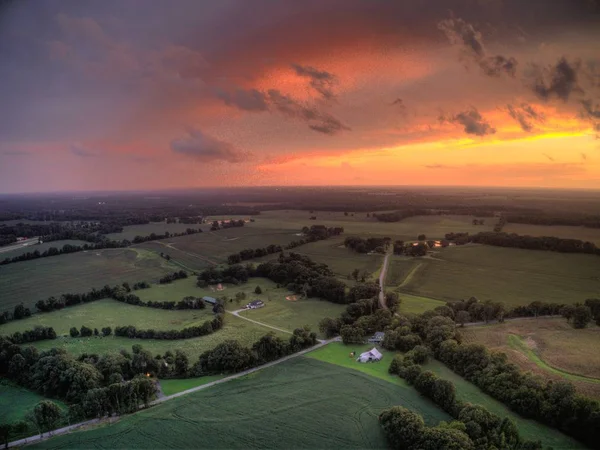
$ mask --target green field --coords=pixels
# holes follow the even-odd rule
[[[597,296],[600,291],[600,258],[593,255],[573,254],[473,245],[457,247],[449,247],[436,253],[434,258],[420,258],[422,266],[412,274],[408,283],[402,286],[401,290],[417,295],[445,300],[458,300],[476,296],[480,301],[490,300],[503,302],[509,307],[527,304],[536,301],[563,303],[577,303]]]
[[[141,249],[104,249],[57,256],[10,264],[0,268],[0,311],[11,310],[21,302],[33,309],[36,301],[65,293],[80,293],[87,292],[94,288],[100,288],[107,284],[112,285],[119,284],[126,281],[131,283],[141,281],[153,282],[165,274],[181,268],[169,263],[155,254]]]
[[[386,278],[386,286],[402,287],[408,283],[416,272],[422,268],[424,264],[421,259],[395,255],[390,257],[387,275]]]
[[[399,292],[398,294],[401,301],[399,313],[407,313],[420,314],[426,311],[433,310],[437,307],[444,306],[446,302],[426,297],[422,297],[409,294],[403,292]]]
[[[162,235],[167,232],[172,233],[180,233],[184,232],[189,228],[196,229],[200,228],[206,231],[210,228],[210,226],[197,224],[189,224],[171,223],[167,224],[165,220],[162,222],[152,222],[148,224],[125,226],[123,227],[123,231],[119,233],[111,233],[106,235],[109,239],[116,240],[121,240],[126,239],[132,241],[137,236],[147,236],[153,233]]]
[[[0,378],[0,423],[10,423],[22,420],[25,420],[25,416],[28,412],[32,411],[36,404],[46,398],[36,393],[12,384]],[[65,412],[67,408],[61,401],[53,400]]]
[[[177,393],[215,381],[225,377],[225,375],[214,375],[212,376],[208,376],[192,378],[178,379],[164,379],[160,380],[160,384],[164,395],[168,396]]]
[[[576,239],[584,241],[589,241],[594,243],[598,246],[600,246],[600,229],[576,226],[560,226],[556,225],[550,226],[525,224],[507,223],[503,229],[504,232],[511,233],[515,233],[520,235],[539,236],[549,236],[568,239]]]
[[[54,438],[34,446],[40,448],[225,448],[299,448],[387,448],[387,443],[376,418],[383,408],[403,404],[423,415],[428,424],[435,425],[441,420],[448,420],[448,416],[432,404],[418,395],[415,390],[387,382],[362,373],[309,358],[300,357],[241,378],[169,401],[159,406],[123,418],[113,425]]]
[[[556,449],[570,449],[585,448],[580,444],[563,434],[532,420],[525,419],[513,412],[503,404],[484,393],[478,388],[453,372],[437,360],[432,360],[423,367],[432,371],[442,378],[451,381],[455,384],[458,399],[484,406],[492,412],[502,417],[510,417],[516,423],[523,438],[534,440],[541,440],[544,446],[550,446]],[[312,352],[308,356],[323,361],[366,373],[374,377],[383,379],[416,391],[407,385],[405,381],[396,376],[390,375],[387,371],[394,354],[379,348],[383,355],[382,361],[375,363],[359,363],[349,356],[350,351],[356,351],[357,355],[373,347],[373,344],[357,345],[346,345],[336,342]],[[421,397],[422,402],[426,400]]]
[[[30,252],[32,253],[36,251],[36,250],[42,253],[52,247],[60,249],[65,245],[82,246],[89,243],[79,240],[56,240],[58,241],[45,242],[41,244],[29,245],[22,246],[9,251],[4,251],[0,252],[0,260],[16,257]],[[13,247],[12,245],[9,247]]]
[[[459,216],[455,215],[435,216],[417,216],[393,223],[380,222],[372,217],[367,218],[364,212],[346,216],[343,212],[317,211],[312,212],[297,210],[279,210],[275,211],[263,211],[259,216],[252,216],[256,221],[250,225],[257,227],[294,230],[313,224],[319,224],[331,227],[340,226],[344,227],[344,235],[375,236],[387,236],[393,239],[416,240],[419,234],[424,233],[429,238],[443,238],[448,232],[465,232],[476,233],[480,231],[491,231],[496,220],[492,218],[484,218],[485,225],[476,226],[472,225],[473,216]],[[318,217],[315,221],[308,220],[312,216]],[[235,216],[232,218],[248,218],[244,216]]]
[[[168,254],[175,261],[193,270],[200,270],[211,265],[226,263],[228,256],[248,248],[262,248],[272,244],[284,246],[295,240],[299,240],[303,237],[298,235],[303,225],[298,223],[294,229],[286,230],[260,227],[254,223],[249,223],[242,227],[238,227],[203,233],[143,243],[135,246],[135,248],[141,248],[158,253]]]

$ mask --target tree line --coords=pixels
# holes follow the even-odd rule
[[[216,220],[212,222],[211,226],[210,231],[216,231],[220,229],[225,229],[235,227],[242,227],[245,225],[245,221],[241,219],[239,220],[234,220],[233,219],[226,221],[222,220],[220,221]]]
[[[350,236],[345,238],[344,242],[344,246],[353,250],[358,253],[369,253],[374,252],[384,254],[387,246],[391,241],[391,238],[379,238],[373,237],[365,239],[358,237],[354,237]]]
[[[591,228],[600,228],[600,216],[574,215],[571,213],[561,216],[538,213],[525,214],[521,213],[508,213],[507,218],[508,222],[513,223],[540,225],[551,226],[555,225],[564,226],[581,226]]]
[[[210,334],[217,331],[223,327],[224,322],[224,318],[222,314],[218,314],[211,320],[207,320],[200,326],[187,327],[180,330],[157,330],[151,329],[141,330],[132,325],[115,327],[114,334],[116,336],[134,339],[180,340],[203,336]]]
[[[200,228],[196,229],[191,228],[187,228],[185,232],[166,232],[163,234],[150,233],[152,234],[145,236],[136,235],[132,242],[135,244],[151,241],[158,240],[166,239],[170,238],[196,234],[204,232]]]
[[[407,218],[417,216],[426,215],[437,214],[441,215],[441,212],[435,212],[430,209],[405,209],[387,213],[374,213],[371,215],[379,221],[384,222],[398,222]]]
[[[55,331],[52,327],[49,327],[37,325],[32,330],[18,331],[10,335],[3,336],[8,340],[14,344],[18,345],[26,343],[34,342],[44,340],[51,340],[56,339],[57,335]]]
[[[297,241],[293,241],[283,247],[280,245],[271,244],[263,248],[249,249],[244,249],[237,253],[229,255],[227,259],[228,264],[237,264],[254,258],[258,258],[298,247],[308,243],[326,239],[332,236],[340,235],[344,231],[343,227],[326,227],[322,225],[314,225],[310,227],[302,227],[302,234],[306,237]]]

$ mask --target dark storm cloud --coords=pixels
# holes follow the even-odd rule
[[[242,110],[249,111],[264,111],[268,110],[267,98],[266,98],[265,94],[255,89],[244,90],[238,88],[232,92],[228,92],[221,90],[217,90],[217,97],[224,101],[227,105],[236,107]]]
[[[231,144],[214,138],[205,134],[199,130],[191,128],[187,132],[187,136],[182,138],[176,139],[171,142],[171,150],[176,153],[188,156],[199,161],[208,163],[222,161],[222,162],[237,163],[241,162],[246,159],[245,155]]]
[[[553,66],[542,69],[538,67],[534,67],[535,71],[537,72],[533,86],[533,90],[540,99],[547,100],[554,96],[566,102],[573,93],[582,93],[583,91],[578,85],[578,73],[581,68],[581,62],[570,63],[564,56]]]
[[[440,116],[439,120],[442,122],[448,122],[462,125],[464,129],[465,133],[480,136],[490,135],[496,133],[496,129],[489,124],[482,116],[477,109],[473,108],[469,110],[461,112],[453,116]]]
[[[507,110],[510,116],[516,121],[517,121],[523,130],[523,131],[530,132],[533,130],[534,126],[532,122],[541,122],[545,121],[545,116],[541,113],[537,112],[531,105],[524,103],[519,106],[507,105]]]
[[[86,158],[91,157],[96,157],[99,155],[95,152],[90,150],[79,144],[73,144],[70,148],[70,152],[74,155],[80,157]]]
[[[328,72],[320,70],[310,66],[303,66],[296,64],[292,64],[292,67],[299,76],[309,79],[310,86],[320,94],[325,100],[332,100],[335,96],[333,89],[337,81],[336,76]]]
[[[514,57],[506,57],[502,55],[489,56],[486,51],[481,33],[475,29],[473,25],[460,18],[452,18],[443,20],[438,23],[438,27],[446,36],[451,44],[459,46],[467,56],[475,62],[486,75],[496,77],[506,74],[512,77],[516,76],[515,75],[518,62]]]
[[[600,105],[598,104],[594,105],[592,100],[588,99],[582,101],[584,116],[585,116],[591,119],[600,119]]]

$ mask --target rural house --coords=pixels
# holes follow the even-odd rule
[[[217,299],[207,296],[205,296],[201,298],[204,302],[209,303],[215,305],[217,304]]]
[[[246,309],[257,309],[262,307],[265,306],[263,301],[259,300],[254,300],[252,301],[246,305]]]
[[[363,363],[380,361],[382,358],[382,354],[375,348],[374,348],[369,351],[363,353],[358,357],[356,361],[359,362]]]
[[[370,343],[376,343],[378,344],[382,342],[384,338],[384,332],[377,332],[372,336],[368,339],[369,344]]]

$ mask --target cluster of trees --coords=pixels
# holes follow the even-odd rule
[[[569,253],[600,254],[600,249],[592,242],[573,239],[569,239],[553,237],[538,237],[519,235],[514,233],[494,232],[482,232],[468,237],[467,242],[471,242],[495,246],[560,252]]]
[[[370,252],[385,253],[386,247],[390,244],[391,240],[390,238],[371,238],[363,239],[359,237],[347,237],[344,241],[344,246],[353,250],[359,253],[368,253]]]
[[[597,325],[600,325],[600,299],[587,299],[583,305],[579,304],[575,305],[564,305],[560,310],[560,314],[567,319],[567,321],[571,323],[574,328],[578,329],[585,328],[593,319]]]
[[[177,237],[202,233],[202,229],[197,229],[187,228],[185,232],[175,233],[166,232],[163,234],[150,233],[152,234],[145,236],[136,235],[132,242],[135,244],[151,241],[171,238],[173,237]]]
[[[591,228],[600,228],[600,216],[589,216],[573,215],[572,213],[562,216],[551,216],[546,214],[534,213],[529,214],[517,213],[510,213],[506,215],[509,223],[516,223],[540,225],[545,225],[550,226],[554,225],[569,226],[581,226]]]
[[[4,337],[16,345],[21,344],[44,340],[51,340],[57,337],[55,330],[51,327],[40,326],[35,326],[33,330],[27,330],[20,332],[18,331],[10,335]]]
[[[244,220],[240,219],[241,220],[236,220],[230,219],[232,220],[224,221],[218,221],[216,220],[212,222],[211,226],[210,231],[215,231],[221,229],[225,229],[235,227],[243,227],[245,224]]]
[[[164,276],[163,277],[159,279],[159,283],[162,284],[167,284],[180,279],[184,279],[188,277],[188,275],[184,270],[180,270]]]
[[[116,326],[114,332],[115,336],[139,339],[148,339],[171,340],[187,339],[207,335],[217,331],[223,327],[224,321],[223,315],[220,314],[215,316],[212,320],[207,320],[200,326],[189,327],[179,330],[155,330],[153,329],[141,330],[132,325],[124,326]]]
[[[317,336],[306,327],[293,330],[292,336],[287,341],[270,333],[261,338],[250,347],[244,347],[236,340],[228,340],[201,354],[197,363],[192,368],[190,373],[194,376],[203,376],[207,375],[239,372],[280,358],[313,346],[317,343]]]
[[[406,209],[387,213],[374,213],[371,215],[379,221],[386,222],[398,222],[404,219],[411,217],[422,215],[429,215],[433,213],[431,209]]]
[[[197,277],[197,286],[203,288],[207,287],[208,285],[222,283],[239,284],[247,282],[250,276],[254,276],[255,268],[250,264],[243,265],[235,264],[224,268],[210,267],[199,273]]]
[[[496,233],[500,233],[506,224],[507,222],[506,216],[504,215],[500,215],[498,219],[498,221],[494,226],[494,227],[493,231]]]
[[[265,247],[253,249],[245,249],[237,253],[229,255],[227,259],[227,263],[231,265],[234,264],[238,264],[244,261],[265,256],[283,251],[283,247],[279,245],[271,244]]]

